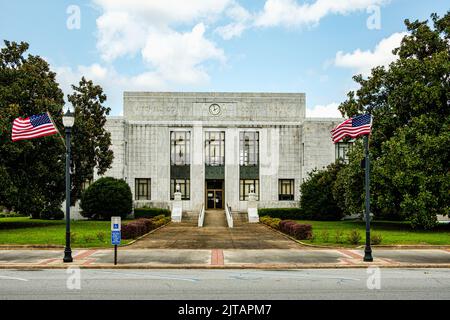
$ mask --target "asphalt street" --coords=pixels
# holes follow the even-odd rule
[[[209,300],[220,299],[365,299],[450,299],[450,269],[445,268],[427,269],[363,269],[356,269],[251,270],[141,270],[76,269],[32,270],[0,270],[0,299],[157,299],[205,299]]]

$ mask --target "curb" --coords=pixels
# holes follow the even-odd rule
[[[237,270],[241,269],[280,270],[289,269],[358,269],[372,267],[376,267],[388,269],[402,269],[409,268],[424,269],[428,268],[445,269],[450,268],[450,264],[399,264],[385,265],[374,263],[362,264],[349,265],[337,264],[245,264],[223,265],[168,265],[164,264],[156,265],[145,265],[139,264],[133,265],[129,264],[119,265],[108,264],[90,265],[78,265],[74,264],[60,265],[50,265],[46,266],[38,265],[19,265],[15,264],[7,265],[0,265],[0,270],[12,269],[21,270],[35,270],[58,269],[64,269],[76,267],[82,269],[167,269],[192,269],[201,270],[199,269],[209,270],[220,269],[218,270],[231,269]]]

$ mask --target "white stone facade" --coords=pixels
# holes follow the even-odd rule
[[[335,161],[335,147],[331,141],[330,130],[343,119],[305,119],[305,94],[301,93],[180,93],[124,92],[124,115],[120,117],[109,117],[105,128],[112,133],[112,148],[114,152],[114,160],[111,168],[105,175],[123,179],[128,182],[135,198],[135,178],[150,179],[151,187],[149,199],[143,200],[135,200],[135,206],[171,207],[171,136],[171,132],[180,131],[190,131],[189,152],[189,170],[190,198],[183,201],[183,211],[199,211],[208,200],[207,193],[205,157],[205,133],[211,131],[224,132],[223,194],[222,203],[230,205],[233,211],[247,211],[247,202],[241,199],[240,185],[241,175],[240,157],[243,153],[240,142],[240,132],[257,132],[259,136],[259,159],[256,178],[259,182],[259,196],[258,207],[288,207],[297,206],[300,197],[299,186],[310,170],[323,167]],[[279,179],[293,180],[294,200],[279,200]]]

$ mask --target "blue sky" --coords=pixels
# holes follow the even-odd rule
[[[56,73],[62,88],[68,94],[71,83],[76,83],[83,75],[104,87],[113,116],[122,114],[122,92],[126,90],[147,91],[216,91],[305,92],[307,100],[307,115],[319,117],[337,116],[336,106],[344,100],[348,91],[356,88],[351,76],[357,73],[368,74],[371,67],[382,64],[386,65],[396,58],[390,53],[399,43],[405,31],[404,18],[424,20],[433,12],[443,15],[450,7],[449,0],[309,0],[183,0],[148,1],[90,0],[80,1],[42,0],[38,1],[20,0],[12,1],[0,0],[0,39],[30,42],[30,52],[44,57]]]

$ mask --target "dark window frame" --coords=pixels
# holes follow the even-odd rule
[[[225,165],[225,131],[205,131],[205,165],[212,166],[221,166]],[[211,138],[212,135],[216,135],[220,135],[218,139],[214,138]],[[216,154],[218,150],[218,156]]]
[[[341,159],[343,162],[348,163],[349,159],[348,157],[348,153],[351,149],[353,144],[352,142],[338,142],[337,144],[336,142],[335,156],[335,160]]]
[[[180,191],[182,195],[181,199],[184,200],[190,200],[190,179],[179,178],[175,178],[170,180],[170,199],[174,201],[174,194],[176,191],[176,185],[179,184],[180,186]]]
[[[293,201],[295,198],[295,179],[279,179],[278,190],[279,197],[279,201]]]
[[[240,134],[239,144],[240,150],[240,166],[259,166],[259,131],[241,131]]]
[[[191,132],[186,130],[187,131],[170,131],[170,162],[172,166],[179,166],[190,165],[190,151]]]
[[[248,201],[248,196],[250,192],[250,186],[253,185],[256,196],[256,200],[259,201],[259,179],[240,179],[239,184],[240,182],[239,191],[239,195],[240,201]]]
[[[135,178],[135,200],[151,200],[151,178]],[[140,192],[143,191],[146,190],[146,192]]]

